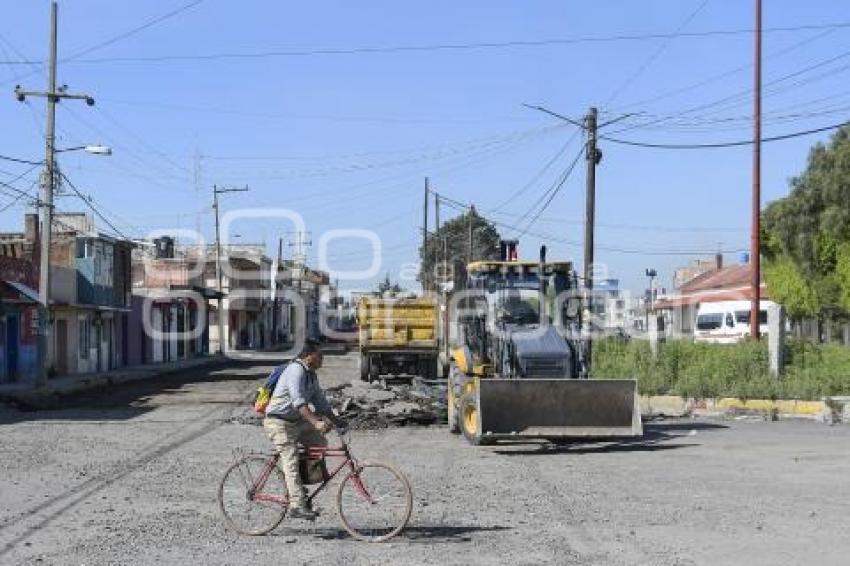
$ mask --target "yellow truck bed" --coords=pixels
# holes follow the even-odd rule
[[[357,315],[361,364],[361,378],[374,379],[381,375],[421,375],[432,379],[437,374],[437,358],[439,350],[438,329],[438,305],[436,300],[431,298],[391,298],[362,297],[357,306]]]
[[[405,299],[390,299],[364,298],[358,303],[357,314],[361,349],[374,347],[385,348],[389,347],[398,348],[412,347],[419,348],[437,346],[437,302],[428,298]]]

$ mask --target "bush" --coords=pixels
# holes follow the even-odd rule
[[[658,356],[654,359],[647,341],[607,339],[593,343],[593,375],[600,378],[637,378],[641,393],[650,395],[669,394],[698,398],[735,397],[746,399],[818,399],[826,395],[850,395],[850,348],[834,345],[818,345],[797,341],[788,341],[786,349],[786,369],[782,379],[770,376],[767,343],[744,342],[732,345],[719,345],[698,343],[682,340],[660,343]]]

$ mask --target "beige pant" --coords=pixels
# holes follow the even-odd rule
[[[290,501],[290,507],[302,506],[306,504],[306,491],[302,483],[299,471],[298,450],[299,443],[305,446],[327,446],[327,438],[304,419],[294,422],[289,422],[281,419],[266,417],[263,421],[263,426],[276,449],[280,453],[279,465],[284,474]]]

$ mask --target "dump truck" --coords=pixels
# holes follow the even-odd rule
[[[395,377],[417,375],[430,380],[438,378],[438,366],[439,342],[437,334],[438,328],[438,305],[435,299],[427,297],[409,298],[392,298],[362,297],[357,305],[357,318],[359,337],[360,363],[360,376],[363,381],[373,381],[383,375],[391,375]]]
[[[570,262],[545,262],[545,246],[539,262],[522,262],[517,259],[515,250],[502,244],[502,260],[473,262],[467,265],[467,283],[454,308],[458,332],[457,347],[452,350],[447,396],[449,431],[461,434],[472,444],[481,444],[499,440],[532,437],[556,439],[581,438],[634,437],[643,434],[636,380],[589,379],[587,372],[588,361],[584,357],[586,335],[582,334],[583,296],[578,290],[578,278]]]

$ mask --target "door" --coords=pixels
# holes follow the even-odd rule
[[[6,320],[6,334],[7,370],[6,374],[8,377],[9,381],[15,381],[17,376],[19,333],[19,320],[17,316],[8,316]]]
[[[67,321],[63,319],[56,319],[55,350],[55,356],[54,365],[58,376],[66,375],[69,373],[68,368],[68,334]]]

